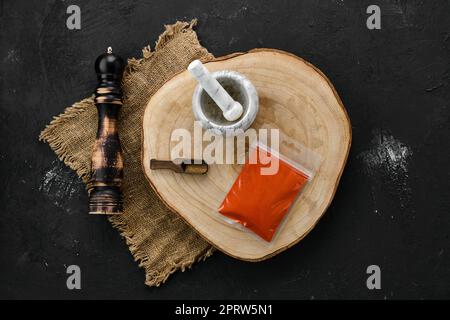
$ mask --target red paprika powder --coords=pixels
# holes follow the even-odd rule
[[[256,163],[248,161],[244,164],[241,172],[219,208],[221,214],[251,230],[267,241],[271,241],[279,225],[293,203],[298,193],[304,186],[308,180],[308,175],[286,161],[279,158],[265,150],[260,151],[259,145],[253,152],[256,152]],[[278,170],[275,170],[274,174],[264,174],[264,167],[266,170],[273,164],[273,160],[278,161]]]

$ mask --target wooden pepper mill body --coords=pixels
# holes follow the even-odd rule
[[[98,112],[98,129],[96,139],[93,150],[92,161],[90,191],[89,210],[89,214],[121,214],[123,209],[123,201],[121,188],[123,175],[123,157],[118,132],[118,116],[122,103],[121,80],[124,66],[124,62],[119,56],[112,54],[111,48],[107,48],[109,52],[98,57],[95,63],[95,68],[98,78],[99,83],[95,93],[95,102]]]

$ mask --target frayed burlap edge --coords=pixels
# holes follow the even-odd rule
[[[109,221],[119,232],[125,240],[134,259],[145,271],[145,284],[149,286],[158,286],[166,281],[170,275],[179,270],[183,272],[192,266],[195,262],[202,261],[212,255],[215,249],[210,247],[202,253],[195,257],[187,261],[169,264],[165,270],[154,271],[148,261],[148,257],[146,253],[139,249],[133,239],[134,235],[120,215],[109,217]],[[92,96],[76,103],[65,109],[64,113],[55,117],[44,129],[39,136],[39,140],[48,143],[51,148],[56,154],[60,160],[70,168],[75,171],[89,189],[90,168],[75,162],[73,158],[68,153],[63,140],[58,136],[52,134],[52,130],[55,126],[63,124],[66,120],[75,117],[86,110],[89,106],[93,104],[93,96]],[[137,59],[133,58],[129,59],[125,70],[125,74],[132,71],[145,59],[149,58],[179,34],[192,29],[197,23],[197,19],[194,19],[189,22],[178,21],[174,24],[170,25],[165,25],[165,30],[159,37],[155,45],[155,50],[151,51],[150,45],[142,49],[142,58]]]
[[[56,154],[60,160],[77,173],[77,174],[87,186],[89,182],[90,170],[91,169],[75,161],[68,152],[62,139],[56,135],[52,135],[52,129],[56,126],[61,125],[69,119],[77,116],[85,111],[88,107],[94,103],[94,97],[92,96],[82,100],[65,109],[64,113],[54,117],[52,120],[39,135],[39,141],[43,141],[47,143]]]

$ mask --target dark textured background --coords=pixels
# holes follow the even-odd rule
[[[23,1],[3,0],[0,9],[0,78],[1,82],[0,119],[0,298],[298,298],[302,299],[347,298],[450,298],[450,262],[449,149],[450,1],[211,1]],[[94,217],[87,214],[87,196],[80,181],[73,173],[58,162],[48,145],[37,141],[38,134],[52,117],[74,102],[91,94],[96,84],[92,61],[110,44],[123,57],[137,57],[143,45],[153,44],[166,23],[199,17],[198,34],[202,44],[217,56],[258,47],[279,48],[304,57],[325,72],[334,84],[348,111],[353,126],[353,143],[348,162],[334,201],[319,224],[300,244],[266,262],[250,263],[238,261],[218,253],[184,273],[177,272],[161,288],[147,288],[144,284],[144,273],[133,260],[123,240],[103,217]],[[66,287],[66,265],[78,264],[82,270],[82,290],[69,291]],[[369,291],[366,287],[366,267],[371,264],[379,264],[382,271],[382,290]],[[379,4],[382,15],[382,30],[366,29],[366,9],[369,4]],[[81,30],[71,31],[66,28],[66,8],[70,3],[81,6]]]

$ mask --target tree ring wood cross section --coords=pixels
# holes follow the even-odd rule
[[[249,261],[260,261],[275,255],[297,243],[309,233],[327,209],[333,198],[347,159],[351,143],[351,125],[343,104],[332,84],[322,72],[306,61],[289,53],[272,49],[256,49],[245,53],[238,53],[218,58],[204,65],[212,72],[222,70],[233,70],[243,74],[252,82],[257,89],[260,101],[260,110],[251,128],[258,129],[268,124],[279,129],[320,156],[322,161],[313,179],[304,189],[288,215],[281,231],[269,245],[254,234],[232,227],[219,216],[217,210],[239,173],[242,165],[234,164],[211,164],[207,175],[185,175],[166,170],[150,170],[150,159],[170,159],[170,150],[177,142],[171,140],[171,133],[178,127],[193,131],[194,118],[191,107],[192,95],[197,84],[187,71],[180,73],[164,84],[150,100],[145,111],[143,119],[143,137],[142,160],[143,169],[150,184],[167,206],[182,217],[208,241],[220,250],[233,257]]]

